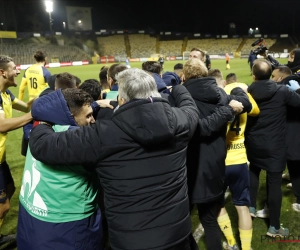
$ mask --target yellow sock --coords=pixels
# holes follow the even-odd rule
[[[240,235],[241,244],[242,250],[250,250],[251,248],[252,233],[253,229],[247,230],[245,230],[239,229]]]
[[[229,219],[228,213],[227,213],[223,215],[218,217],[218,223],[220,227],[220,228],[227,240],[227,242],[230,246],[234,246],[236,244],[236,240],[235,240],[232,229],[231,224],[230,217]]]

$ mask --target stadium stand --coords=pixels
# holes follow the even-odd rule
[[[210,38],[212,39],[192,39],[188,40],[186,50],[189,51],[194,47],[204,49],[202,50],[208,51],[209,54],[219,54],[232,53],[236,52],[237,49],[242,41],[242,38],[238,38],[220,39],[216,39]]]
[[[160,54],[166,55],[166,56],[170,55],[174,56],[173,55],[177,56],[181,55],[182,46],[183,42],[182,40],[173,40],[169,41],[160,41],[159,50]]]
[[[266,41],[266,44],[269,49],[269,51],[276,52],[284,52],[285,48],[286,49],[289,51],[290,51],[296,47],[297,47],[297,42],[292,39],[291,37],[286,37],[288,38],[281,38],[276,40],[276,43],[269,45]]]
[[[252,47],[252,43],[256,40],[258,39],[254,38],[250,38],[246,39],[245,37],[246,40],[244,45],[241,50],[241,54],[249,54],[252,48],[253,49],[257,47],[258,46]],[[276,39],[275,39],[268,38],[264,39],[266,46],[269,48],[276,43]]]
[[[60,62],[66,62],[79,61],[86,60],[91,61],[91,57],[81,50],[75,46],[70,45],[64,46],[49,44],[38,43],[38,45],[35,43],[30,43],[26,44],[2,44],[2,49],[3,53],[10,55],[14,60],[15,64],[27,64],[34,63],[33,53],[38,49],[46,51],[47,55],[47,61],[50,62],[57,60]]]
[[[156,52],[156,38],[151,36],[147,34],[131,34],[130,33],[129,38],[131,53],[131,57],[134,58],[146,58],[150,56],[151,54],[155,54]]]
[[[125,42],[124,39],[124,35],[112,35],[114,36],[98,37],[97,38],[99,50],[99,55],[104,56],[117,56],[126,58],[127,57],[126,52]]]
[[[182,56],[188,53],[192,48],[197,47],[207,51],[211,55],[217,55],[212,58],[218,58],[218,56],[224,56],[226,52],[236,57],[244,58],[248,57],[250,50],[257,48],[250,45],[258,39],[254,37],[222,38],[196,38],[192,36],[169,36],[150,34],[125,33],[123,34],[112,33],[103,35],[69,33],[50,36],[42,33],[40,36],[33,37],[27,34],[18,34],[18,39],[1,39],[0,44],[0,50],[1,54],[9,54],[17,64],[30,64],[34,61],[32,56],[34,52],[38,48],[46,51],[48,55],[48,62],[56,62],[87,61],[92,62],[92,58],[95,54],[106,57],[110,57],[111,62],[122,62],[129,58],[148,58],[153,55],[176,56]],[[289,51],[298,46],[300,41],[299,37],[295,36],[281,37],[275,37],[264,38],[265,44],[269,49],[269,53],[278,53],[283,55],[285,50]],[[97,63],[96,59],[93,63]]]

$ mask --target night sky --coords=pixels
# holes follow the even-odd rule
[[[300,26],[299,1],[293,0],[254,1],[242,0],[212,1],[188,0],[176,2],[174,1],[153,0],[149,1],[137,0],[131,1],[121,0],[82,0],[78,1],[58,0],[54,0],[54,10],[52,14],[53,22],[53,30],[62,31],[62,22],[67,20],[64,5],[75,6],[92,7],[92,15],[93,29],[97,31],[101,29],[151,29],[157,31],[166,31],[189,32],[212,34],[228,34],[229,28],[229,23],[233,22],[236,26],[236,32],[239,34],[247,34],[250,27],[254,28],[258,27],[262,33],[275,34],[286,33],[295,35],[300,33]],[[17,31],[28,31],[40,29],[44,30],[49,27],[49,22],[48,15],[45,11],[43,0],[16,0],[12,1],[0,0],[0,21],[6,23],[6,29],[17,27]],[[11,15],[7,15],[13,10],[16,22],[11,20]]]

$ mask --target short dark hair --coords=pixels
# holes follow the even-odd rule
[[[265,59],[256,59],[252,68],[252,74],[255,76],[256,80],[268,80],[272,74],[272,66],[270,62]]]
[[[115,76],[120,72],[124,70],[128,69],[125,64],[116,63],[118,64],[114,64],[110,66],[107,72],[107,75],[112,78],[114,83],[116,82],[116,80]]]
[[[68,88],[61,91],[65,99],[70,110],[73,115],[77,115],[80,111],[80,110],[84,105],[91,104],[93,101],[92,97],[88,93],[81,89],[75,88]]]
[[[8,65],[7,67],[8,63],[9,63],[13,61],[14,60],[10,57],[6,55],[0,55],[0,68],[5,70],[6,68],[7,70]]]
[[[101,68],[99,73],[99,77],[100,83],[105,83],[103,84],[107,83],[107,73],[109,68],[105,66],[104,66],[102,67]]]
[[[174,65],[174,70],[184,69],[183,68],[183,64],[182,63],[178,63]]]
[[[226,77],[226,83],[228,84],[229,83],[233,83],[237,81],[237,77],[235,73],[229,73]]]
[[[153,61],[147,61],[142,64],[142,69],[152,73],[161,74],[162,68],[159,62]]]
[[[216,78],[222,78],[222,72],[218,69],[209,69],[208,72],[208,76],[210,76]]]
[[[292,73],[291,69],[287,66],[277,66],[279,67],[275,67],[274,70],[277,69],[278,69],[278,72],[282,73],[284,75],[291,75]]]
[[[35,52],[34,57],[37,62],[44,62],[46,57],[47,57],[47,55],[45,51],[39,50]]]
[[[190,52],[195,51],[196,51],[200,52],[203,58],[206,56],[206,52],[204,50],[197,48],[192,48]]]
[[[86,79],[79,87],[79,89],[82,89],[91,95],[94,101],[99,100],[99,98],[101,94],[101,89],[100,82],[98,80],[94,79]]]
[[[68,88],[76,88],[76,80],[75,76],[67,72],[63,72],[56,75],[55,86],[57,88],[65,89]]]

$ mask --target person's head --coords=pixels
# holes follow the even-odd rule
[[[117,84],[117,81],[115,77],[118,73],[124,70],[128,69],[125,64],[116,63],[118,64],[114,64],[110,66],[107,72],[107,80],[109,84],[109,85],[111,89],[113,85]]]
[[[228,84],[233,83],[238,81],[237,77],[235,73],[229,73],[226,77],[226,84]]]
[[[197,58],[204,62],[206,58],[206,54],[205,51],[202,50],[198,48],[192,48],[192,51],[191,49],[189,57],[190,59],[193,58]]]
[[[8,56],[4,55],[0,55],[0,83],[5,84],[6,87],[14,86],[15,88],[17,85],[17,83],[15,81],[15,77],[17,77],[20,72],[16,67],[15,63],[14,63],[12,58]],[[2,86],[0,86],[0,87],[3,92]]]
[[[181,78],[183,74],[183,64],[182,63],[178,63],[174,65],[174,73],[175,73]]]
[[[147,61],[142,63],[142,69],[149,72],[158,74],[159,75],[161,74],[162,68],[159,62],[153,61]]]
[[[101,87],[99,81],[95,79],[88,79],[84,81],[78,88],[83,90],[90,94],[92,97],[94,101],[101,99]]]
[[[39,50],[35,52],[34,57],[36,61],[36,62],[41,63],[45,63],[46,61],[46,59],[47,55],[45,51]]]
[[[202,61],[196,58],[192,58],[185,62],[183,68],[183,72],[185,79],[185,80],[198,78],[207,77],[208,73],[207,67],[205,65]]]
[[[66,101],[72,115],[78,126],[86,126],[92,124],[90,123],[95,123],[95,120],[93,116],[93,111],[90,104],[94,101],[92,98],[88,93],[81,89],[75,88],[68,88],[61,91]]]
[[[290,68],[286,66],[279,66],[275,68],[272,73],[271,78],[273,81],[277,82],[281,82],[283,79],[292,74],[292,72]]]
[[[272,72],[272,66],[270,62],[265,59],[256,59],[252,68],[253,79],[256,81],[259,80],[266,80],[270,79]]]
[[[75,76],[74,76],[76,80],[76,87],[78,88],[81,83],[81,79],[79,77]]]
[[[55,90],[55,82],[57,74],[53,74],[55,75],[51,75],[48,80],[48,84],[50,89]]]
[[[63,72],[56,75],[55,84],[55,89],[57,89],[76,88],[76,77],[73,75],[67,72]]]
[[[297,66],[300,66],[300,48],[295,48],[297,49],[293,49],[289,54],[288,62],[287,66],[290,68],[293,68]]]
[[[156,83],[152,75],[143,70],[135,68],[131,68],[117,74],[116,79],[119,85],[119,94],[118,101],[120,106],[131,100],[136,99],[145,99],[151,97],[161,97],[157,89]]]
[[[105,66],[101,67],[99,74],[100,86],[101,84],[102,89],[109,89],[109,85],[107,79],[107,74],[109,67]]]
[[[224,79],[223,80],[223,75],[221,71],[218,69],[212,69],[208,70],[208,76],[215,78],[217,83],[218,87],[223,88],[225,87],[226,83]]]

